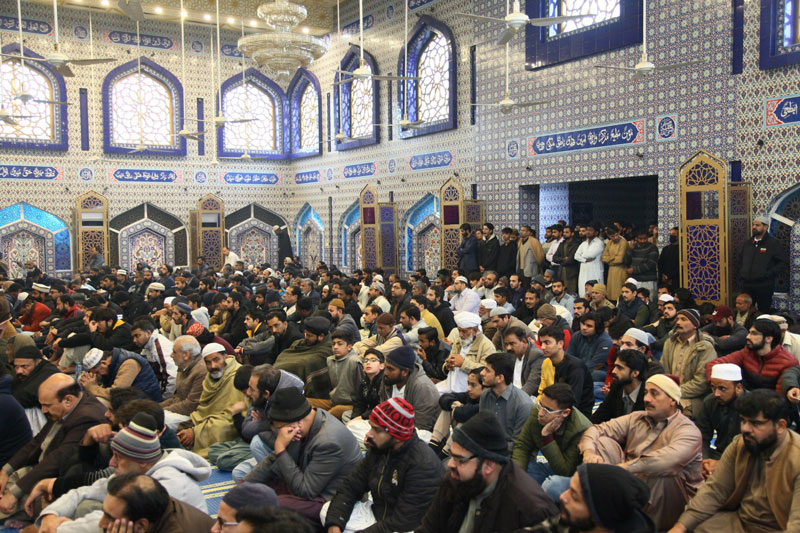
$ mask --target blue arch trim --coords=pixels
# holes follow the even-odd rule
[[[289,111],[286,95],[279,85],[256,69],[250,68],[244,71],[244,81],[252,83],[269,94],[275,102],[276,113],[280,117],[275,117],[276,125],[276,151],[253,150],[248,151],[252,155],[256,155],[267,159],[284,160],[288,157],[289,135]],[[222,113],[224,117],[224,96],[227,91],[239,86],[243,83],[243,76],[241,72],[224,81],[221,88],[221,96],[218,100],[217,111],[220,115],[219,105],[223,106]],[[225,127],[217,129],[217,137],[218,157],[237,157],[243,154],[243,151],[224,150],[224,139]]]
[[[405,248],[406,270],[411,271],[413,266],[413,241],[414,227],[416,226],[427,217],[432,214],[436,214],[438,217],[439,209],[438,198],[430,193],[427,193],[406,212],[405,217],[406,221],[404,226],[405,230]]]
[[[300,244],[301,228],[309,219],[312,219],[318,224],[320,228],[324,230],[325,226],[320,216],[311,206],[307,201],[300,210],[294,221],[296,236],[295,242]]]
[[[136,146],[130,145],[120,145],[112,143],[111,119],[112,101],[112,88],[120,79],[137,71],[138,67],[137,58],[119,66],[111,71],[104,79],[102,89],[104,153],[127,154]],[[173,130],[176,134],[183,126],[183,118],[180,114],[184,111],[183,90],[182,85],[179,79],[169,71],[148,58],[140,56],[142,73],[149,75],[165,84],[170,92],[173,111]],[[179,156],[186,156],[186,139],[176,136],[177,142],[171,146],[159,145],[135,154],[138,155],[148,155],[163,156],[167,154]]]
[[[64,151],[68,150],[68,122],[67,105],[53,105],[54,113],[53,130],[54,138],[50,140],[44,140],[0,138],[0,148],[9,148],[41,150],[53,150]],[[66,101],[67,97],[65,81],[62,75],[52,68],[49,63],[32,61],[25,64],[45,76],[50,82],[52,86],[54,99],[62,102]],[[15,55],[21,53],[25,56],[35,58],[43,58],[43,57],[24,46],[21,52],[19,43],[13,43],[2,47],[2,53]]]
[[[298,68],[287,89],[290,108],[291,138],[291,148],[289,158],[296,159],[322,155],[322,142],[321,91],[319,82],[316,76],[304,68]],[[313,149],[300,149],[301,139],[301,103],[302,95],[310,83],[316,91],[318,108],[317,113],[318,141]]]
[[[342,249],[342,264],[349,266],[350,264],[350,258],[348,254],[349,249],[348,236],[349,228],[356,222],[360,220],[360,215],[361,213],[359,200],[355,200],[345,211],[342,216],[342,223],[340,224],[341,236],[340,234]]]
[[[447,41],[450,49],[450,59],[449,63],[450,79],[449,92],[450,96],[448,118],[420,128],[408,129],[400,128],[399,136],[405,139],[442,131],[451,130],[457,128],[457,63],[455,41],[454,35],[447,25],[427,15],[422,15],[412,31],[408,43],[408,75],[414,77],[418,75],[419,60],[426,47],[437,32],[443,35]],[[418,112],[418,82],[407,80],[408,84],[408,119],[413,122],[417,120]],[[404,80],[398,80],[397,85],[399,118],[403,116],[405,101]],[[398,65],[398,75],[405,75],[405,47],[399,52]]]
[[[341,130],[346,136],[350,136],[350,107],[352,83],[347,83],[341,86],[334,86],[334,130],[338,132],[338,125],[341,124]],[[341,151],[380,143],[380,128],[374,127],[371,136],[363,139],[342,141],[336,143],[336,150]],[[352,72],[359,66],[360,58],[360,48],[353,44],[346,53],[340,63],[340,70]],[[378,80],[373,80],[373,94],[372,119],[373,123],[380,123],[380,88]],[[376,75],[380,73],[375,58],[365,50],[364,59],[371,69],[372,73]],[[336,73],[334,77],[335,82],[339,82],[340,74]]]

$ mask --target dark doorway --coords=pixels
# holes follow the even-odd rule
[[[595,221],[605,224],[615,221],[629,223],[634,227],[646,226],[652,223],[657,223],[658,213],[658,176],[644,176],[640,177],[574,182],[569,182],[569,203],[570,221],[575,224],[583,224]]]

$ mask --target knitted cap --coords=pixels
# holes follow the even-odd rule
[[[386,357],[386,361],[401,369],[413,369],[416,362],[416,354],[411,346],[403,345],[391,350]]]
[[[201,352],[201,356],[204,357],[210,354],[217,353],[226,353],[225,347],[220,344],[215,342],[211,342],[206,345]]]
[[[141,412],[136,414],[127,427],[120,430],[111,441],[110,447],[121,455],[139,462],[147,462],[159,458],[162,452],[155,421],[152,416],[146,413]]]
[[[605,284],[599,283],[595,283],[592,288],[592,292],[598,292],[604,295],[607,295],[607,288]]]
[[[14,351],[14,359],[41,359],[42,355],[39,349],[34,345],[24,345],[19,349]]]
[[[9,339],[8,343],[12,345],[13,350],[12,357],[16,358],[20,350],[24,347],[30,346],[35,347],[35,342],[32,336],[27,335],[17,334]]]
[[[324,317],[320,316],[313,316],[306,319],[304,323],[306,330],[314,334],[319,335],[324,335],[328,333],[331,325],[330,320]]]
[[[127,276],[128,274],[127,270],[123,269],[117,269],[117,275],[120,275]]]
[[[393,437],[401,441],[407,441],[414,435],[414,425],[415,415],[413,407],[410,403],[401,397],[393,397],[381,403],[372,410],[368,419],[374,424],[384,429]]]
[[[677,315],[682,315],[688,319],[696,328],[699,328],[701,323],[701,318],[699,313],[696,309],[688,308],[687,309],[683,309],[677,312]]]
[[[196,322],[190,326],[186,329],[186,334],[196,337],[202,334],[205,329],[203,325],[198,322]]]
[[[542,319],[556,319],[557,315],[555,308],[549,304],[544,304],[540,306],[537,312],[537,318]]]
[[[534,276],[531,281],[531,284],[538,284],[544,286],[546,285],[546,281],[543,275],[539,274],[539,275]]]
[[[479,457],[501,463],[508,463],[510,455],[506,433],[493,413],[486,411],[481,411],[474,415],[466,423],[455,429],[452,440]]]
[[[711,366],[711,379],[718,379],[735,382],[742,381],[742,374],[741,367],[735,364],[729,363],[722,363]]]
[[[344,303],[341,299],[337,298],[334,298],[329,302],[329,306],[331,306],[335,307],[339,309],[344,309],[345,307]]]
[[[508,310],[504,307],[502,306],[498,306],[491,310],[491,311],[489,316],[492,318],[498,316],[502,316],[509,315],[509,314]]]
[[[174,303],[173,305],[179,309],[182,313],[186,315],[190,315],[192,311],[191,307],[185,303],[179,302],[181,303]]]
[[[641,520],[641,509],[648,504],[650,496],[650,490],[647,484],[628,471],[616,465],[589,463],[583,463],[577,469],[582,493],[593,521],[599,526],[616,531],[630,531],[639,530],[632,525]]]
[[[244,482],[233,487],[222,499],[228,506],[237,511],[243,507],[250,505],[256,505],[259,507],[278,507],[278,499],[274,490],[263,483]]]
[[[491,310],[496,308],[497,304],[496,300],[492,299],[482,299],[480,302],[481,307],[485,308],[483,309]]]

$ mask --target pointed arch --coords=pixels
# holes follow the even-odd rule
[[[400,128],[399,134],[400,138],[409,138],[457,128],[457,61],[455,41],[452,31],[447,25],[427,15],[422,15],[413,29],[407,45],[409,61],[407,67],[405,59],[406,47],[400,50],[398,61],[398,74],[403,76],[406,71],[411,77],[420,77],[419,81],[406,80],[397,82],[398,105],[399,117],[403,117],[405,112],[406,82],[408,89],[408,103],[407,116],[410,121],[425,120],[423,124],[415,128],[404,129]]]
[[[319,82],[316,76],[301,66],[296,72],[287,89],[287,95],[290,107],[291,127],[291,151],[290,158],[295,159],[321,155],[322,149],[321,91]]]
[[[371,120],[371,124],[380,122],[379,94],[380,89],[379,82],[373,79],[371,83],[356,81],[339,86],[334,86],[334,135],[340,131],[349,138],[352,134],[354,97],[360,94],[364,97],[354,103]],[[371,132],[361,138],[336,142],[336,149],[341,151],[379,143],[380,139],[380,128],[370,127]],[[346,53],[340,63],[340,70],[351,72],[360,66],[360,49],[353,45]],[[364,51],[364,62],[374,76],[379,74],[378,64],[370,52]],[[371,89],[371,103],[364,93],[355,93],[354,88],[368,86],[363,85],[355,86],[361,83],[369,83],[368,87]],[[334,77],[335,82],[339,82],[340,74],[336,73]],[[349,79],[345,74],[344,80]]]
[[[355,200],[344,212],[340,218],[338,234],[341,240],[341,252],[339,260],[341,265],[350,269],[351,273],[360,262],[356,256],[356,251],[360,246],[360,241],[357,246],[353,239],[353,235],[360,230],[360,204],[359,200]]]
[[[273,226],[288,227],[288,223],[284,217],[256,203],[252,203],[225,216],[226,232],[226,240],[228,247],[236,252],[245,263],[258,264],[267,262],[274,266],[279,264],[278,238]]]
[[[258,118],[259,120],[251,122],[228,124],[217,130],[218,157],[239,157],[245,152],[267,159],[284,159],[288,156],[289,138],[289,115],[287,98],[283,90],[278,84],[254,68],[250,68],[241,73],[235,74],[222,83],[220,100],[223,109],[218,109],[218,114],[229,119],[244,118]]]
[[[141,143],[148,148],[136,153],[144,155],[186,155],[186,140],[176,134],[183,128],[182,112],[184,108],[182,83],[170,71],[143,56],[113,69],[104,79],[102,88],[104,151],[108,153],[127,154]]]
[[[425,268],[424,256],[427,255],[427,250],[423,243],[424,238],[436,240],[429,232],[434,231],[437,239],[440,232],[439,223],[440,218],[439,211],[439,199],[431,193],[427,193],[405,213],[401,227],[403,228],[403,247],[404,269],[410,272],[418,268]],[[438,259],[439,251],[438,246],[432,252]]]
[[[188,232],[182,220],[146,201],[114,217],[109,222],[109,241],[110,263],[120,265],[124,268],[134,271],[137,262],[147,263],[154,268],[163,263],[175,266],[188,266]]]
[[[24,277],[24,267],[19,265],[31,259],[42,271],[68,278],[72,269],[72,258],[71,233],[65,222],[58,217],[44,210],[24,202],[15,204],[0,210],[0,252],[10,268],[11,278]]]
[[[40,120],[25,119],[19,120],[17,126],[0,123],[0,148],[7,148],[66,151],[68,147],[68,117],[66,104],[56,105],[38,103],[31,101],[24,104],[18,100],[13,100],[13,96],[23,89],[37,99],[53,100],[63,102],[67,100],[65,80],[49,63],[41,61],[25,61],[23,74],[20,60],[9,58],[0,63],[3,73],[0,88],[0,108],[9,108],[21,114],[38,116]],[[26,57],[39,58],[43,57],[26,47],[20,48],[19,43],[13,43],[2,47],[2,54],[16,55],[21,53]],[[22,86],[18,86],[21,80]]]
[[[312,262],[324,260],[324,233],[325,229],[323,221],[317,212],[306,202],[295,217],[294,224],[296,235],[297,251],[301,256],[301,260],[305,267],[312,269],[314,266]]]

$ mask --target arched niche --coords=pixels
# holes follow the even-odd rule
[[[287,227],[287,221],[280,215],[258,204],[253,203],[235,211],[225,217],[227,246],[237,254],[245,264],[259,265],[263,263],[269,263],[275,268],[279,268],[278,239],[273,226]]]
[[[43,271],[58,277],[70,277],[72,270],[72,251],[70,230],[64,221],[55,215],[26,203],[18,203],[0,210],[0,254],[9,267],[11,278],[25,277],[24,264],[27,260],[31,260]]]
[[[112,218],[109,223],[109,246],[111,254],[111,264],[118,265],[125,269],[134,270],[137,262],[147,263],[151,268],[157,268],[159,264],[169,264],[175,266],[189,266],[188,249],[188,232],[183,222],[173,215],[149,203],[143,203]]]

